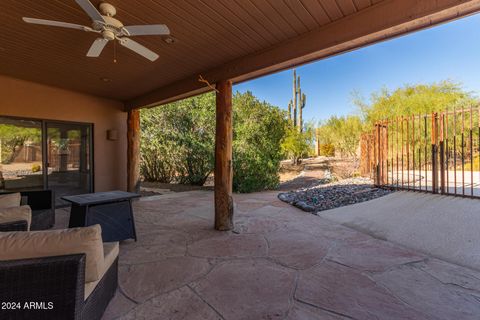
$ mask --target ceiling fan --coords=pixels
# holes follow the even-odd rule
[[[123,46],[152,61],[158,60],[159,55],[135,41],[130,39],[129,36],[150,35],[170,35],[170,30],[165,24],[124,26],[120,21],[115,18],[116,10],[114,6],[108,3],[102,2],[99,6],[99,10],[88,0],[75,0],[78,5],[83,9],[92,20],[92,26],[90,27],[71,23],[40,19],[23,17],[23,20],[28,23],[67,28],[81,30],[101,34],[101,36],[95,40],[87,53],[87,57],[98,57],[108,42],[117,40]]]

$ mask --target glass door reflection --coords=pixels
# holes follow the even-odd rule
[[[47,182],[47,188],[55,190],[56,201],[57,205],[67,205],[60,198],[66,195],[81,194],[91,192],[91,166],[92,162],[91,155],[91,125],[66,123],[46,122],[46,129],[47,153],[47,167],[48,171]]]
[[[12,191],[42,189],[44,184],[43,175],[42,146],[42,121],[26,120],[4,117],[0,117],[0,192],[5,191]]]

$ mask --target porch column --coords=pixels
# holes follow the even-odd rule
[[[128,145],[127,150],[127,190],[130,192],[139,192],[140,190],[140,122],[140,111],[135,109],[128,112],[127,123],[127,141]]]
[[[232,122],[232,83],[228,80],[223,80],[216,83],[216,87],[218,91],[216,95],[216,130],[215,153],[215,174],[214,178],[215,184],[215,229],[225,231],[233,229],[233,209],[232,186],[233,179],[232,158],[232,141],[233,137]]]

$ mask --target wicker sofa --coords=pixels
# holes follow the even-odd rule
[[[118,284],[118,242],[110,243],[102,243],[101,236],[101,227],[97,225],[84,228],[79,228],[59,230],[26,232],[18,231],[22,222],[24,226],[23,230],[27,230],[27,221],[18,221],[9,222],[14,232],[0,232],[0,301],[14,303],[1,310],[2,319],[55,319],[96,320],[101,318],[108,304],[115,294]],[[59,254],[64,251],[71,254]],[[3,223],[5,230],[8,223]],[[24,259],[17,259],[23,255]]]
[[[55,223],[55,203],[54,192],[51,190],[36,190],[34,191],[22,191],[20,192],[22,199],[22,204],[30,206],[32,213],[32,220],[30,230],[44,230],[49,229],[53,227]],[[2,192],[0,195],[7,194],[11,194],[14,192]]]

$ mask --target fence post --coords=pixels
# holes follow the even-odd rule
[[[374,147],[375,169],[375,184],[376,186],[380,186],[380,135],[380,126],[377,124],[375,124],[375,128]]]
[[[439,167],[440,173],[440,190],[441,194],[445,194],[445,152],[444,141],[445,119],[445,114],[443,113],[441,114],[440,123],[440,130],[439,134],[440,138],[439,143],[439,153],[440,169]]]
[[[436,113],[432,113],[432,119],[431,136],[432,170],[432,193],[435,193],[434,194],[438,192],[438,160],[437,162],[438,152],[437,144],[438,138],[438,114]]]

